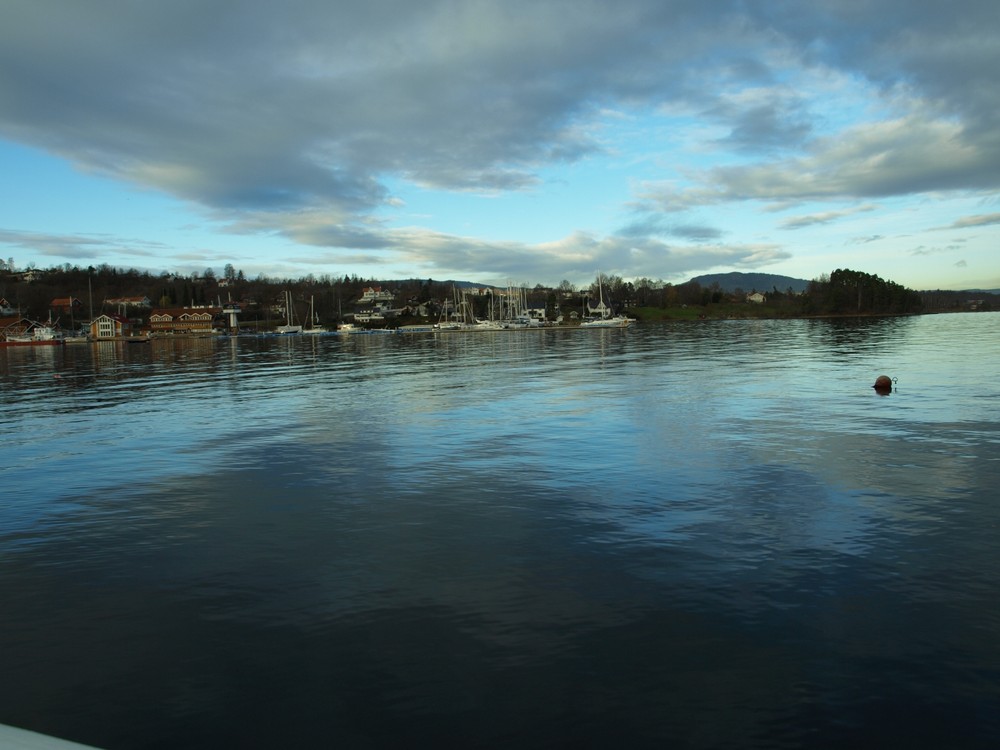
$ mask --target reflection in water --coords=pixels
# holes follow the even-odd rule
[[[981,344],[997,334],[994,314],[860,321],[740,321],[516,334],[255,338],[60,348],[47,355],[0,351],[0,427],[10,439],[0,474],[0,585],[6,677],[0,685],[0,720],[106,747],[175,747],[441,744],[455,746],[984,747],[1000,736],[997,714],[1000,618],[995,532],[1000,430],[996,351]],[[877,398],[870,384],[881,371],[900,377],[892,398]]]

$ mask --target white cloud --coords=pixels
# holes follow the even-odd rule
[[[813,214],[788,218],[780,224],[780,228],[788,230],[800,229],[818,225],[827,224],[852,215],[863,212],[868,212],[876,210],[877,206],[871,203],[842,210],[829,211]]]
[[[1000,213],[961,217],[955,221],[949,226],[940,229],[960,229],[1000,224]]]

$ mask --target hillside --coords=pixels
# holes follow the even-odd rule
[[[695,277],[690,280],[697,283],[703,287],[710,287],[717,283],[723,292],[733,292],[738,289],[748,293],[753,291],[768,292],[775,288],[779,291],[784,292],[789,288],[796,292],[804,292],[810,281],[781,275],[761,273],[751,273],[732,272],[717,274],[708,274]]]

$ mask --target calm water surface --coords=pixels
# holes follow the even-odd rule
[[[0,657],[0,721],[107,748],[329,747],[688,747],[693,748],[996,747],[1000,730],[1000,313],[842,321],[740,321],[653,325],[617,330],[224,339],[0,350]],[[896,391],[881,397],[869,387],[882,372],[899,378]]]

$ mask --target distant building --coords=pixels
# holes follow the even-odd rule
[[[151,308],[151,300],[145,296],[132,296],[130,297],[109,298],[104,300],[104,305],[122,309],[131,307],[140,308]]]
[[[131,331],[131,324],[129,320],[123,316],[112,314],[103,314],[96,317],[90,324],[90,337],[95,340],[119,338],[130,335]]]
[[[370,287],[363,289],[361,297],[359,301],[361,304],[376,303],[385,303],[392,302],[394,298],[394,293],[384,290],[380,287]]]
[[[13,335],[24,335],[34,324],[32,320],[18,316],[12,317],[0,318],[0,339],[5,339],[8,334]]]
[[[601,300],[595,305],[588,299],[587,305],[588,315],[593,316],[603,317],[611,315],[611,308]]]
[[[71,296],[66,298],[56,298],[51,301],[50,306],[52,310],[62,314],[72,314],[79,311],[82,307],[82,302],[77,298]]]
[[[760,304],[766,301],[766,295],[759,292],[755,292],[746,296],[746,301],[751,303]]]
[[[202,307],[200,308],[156,309],[149,315],[150,331],[154,333],[209,333],[213,330],[216,318],[224,312],[221,307]]]
[[[0,316],[5,316],[18,315],[19,310],[15,308],[4,298],[0,298]]]

